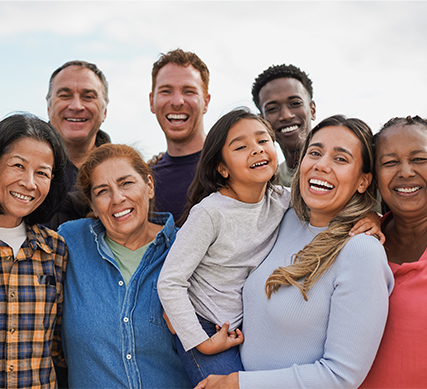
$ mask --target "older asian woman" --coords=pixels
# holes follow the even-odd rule
[[[292,201],[294,208],[287,211],[283,219],[275,245],[265,260],[247,279],[243,294],[244,313],[243,328],[245,340],[241,348],[241,357],[245,371],[224,376],[210,376],[199,384],[199,388],[216,388],[223,384],[230,388],[310,388],[358,387],[364,379],[374,359],[383,332],[388,310],[388,298],[393,286],[393,278],[387,263],[384,249],[378,240],[365,234],[349,237],[348,234],[354,222],[364,217],[374,204],[376,187],[371,183],[373,166],[372,134],[368,126],[359,119],[349,119],[338,115],[323,120],[308,135],[292,187]]]
[[[56,380],[54,364],[62,361],[61,352],[60,337],[63,296],[63,284],[68,256],[67,250],[64,240],[55,232],[41,225],[49,219],[58,206],[58,201],[64,194],[63,170],[66,162],[66,153],[60,137],[51,125],[30,114],[25,113],[11,115],[0,122],[0,309],[0,388],[55,388]]]
[[[65,287],[63,334],[64,351],[69,369],[68,374],[70,387],[87,388],[183,388],[191,386],[176,352],[174,337],[170,332],[162,316],[163,312],[156,289],[157,278],[167,253],[175,238],[176,231],[172,216],[166,213],[160,214],[150,213],[150,203],[154,196],[153,180],[148,167],[136,150],[126,145],[105,144],[94,150],[80,168],[78,181],[85,196],[89,202],[96,218],[81,219],[62,224],[58,230],[69,246],[70,260]]]
[[[395,118],[386,123],[375,138],[376,170],[380,194],[391,211],[384,216],[382,227],[387,239],[385,247],[389,263],[395,277],[395,287],[390,297],[390,310],[384,335],[374,363],[362,387],[369,388],[427,388],[427,236],[427,122],[418,116],[404,118]]]

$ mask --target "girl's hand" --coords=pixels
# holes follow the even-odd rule
[[[205,379],[203,381],[199,382],[195,389],[239,389],[239,377],[238,372],[230,374],[226,376],[220,375],[210,375]]]
[[[358,221],[349,232],[349,235],[352,236],[365,232],[365,234],[375,236],[383,245],[385,242],[385,235],[382,233],[380,219],[376,212],[370,211],[366,216],[366,217]]]
[[[163,317],[166,322],[166,323],[168,327],[168,328],[172,334],[175,334],[176,333],[167,316],[164,310],[163,315]]]
[[[238,329],[234,331],[228,332],[229,326],[229,322],[225,322],[219,331],[210,338],[200,344],[196,346],[197,350],[204,354],[209,355],[216,354],[223,351],[240,344],[244,341],[243,333]]]

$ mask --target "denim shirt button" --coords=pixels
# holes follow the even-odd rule
[[[127,354],[126,357],[129,361],[132,357],[131,354]]]
[[[122,320],[126,323],[130,320],[128,319],[130,318],[126,317]]]
[[[122,280],[121,280],[118,282],[119,286],[123,286],[123,284],[124,284]]]

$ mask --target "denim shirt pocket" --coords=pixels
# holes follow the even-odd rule
[[[160,301],[157,290],[157,278],[152,283],[150,298],[149,315],[149,322],[158,326],[168,329],[165,321],[163,317],[163,308]]]

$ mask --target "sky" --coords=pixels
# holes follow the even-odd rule
[[[271,65],[292,64],[307,72],[313,83],[317,114],[315,124],[334,113],[362,119],[376,132],[389,119],[396,116],[419,115],[427,118],[427,49],[427,1],[123,1],[0,1],[0,119],[14,111],[28,111],[47,120],[46,93],[51,73],[65,62],[76,59],[96,63],[108,79],[110,101],[105,122],[101,128],[109,133],[115,143],[126,143],[138,147],[146,158],[166,149],[164,135],[149,107],[149,94],[151,90],[151,67],[161,54],[177,48],[197,53],[210,69],[210,87],[211,101],[204,120],[206,132],[224,114],[236,107],[244,105],[257,112],[251,97],[251,87],[256,76]]]

